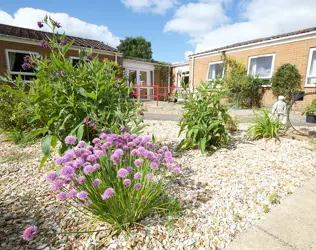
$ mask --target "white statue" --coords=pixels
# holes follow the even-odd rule
[[[283,100],[285,99],[284,96],[279,96],[278,99],[278,101],[274,104],[272,109],[272,113],[282,124],[286,124],[287,122],[287,117],[286,110],[287,110],[285,101]]]

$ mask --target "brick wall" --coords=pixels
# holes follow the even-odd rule
[[[302,77],[301,85],[305,92],[315,92],[315,88],[305,88],[306,72],[307,72],[308,60],[310,49],[316,47],[316,38],[312,39],[277,45],[234,52],[227,52],[226,55],[236,58],[238,61],[243,62],[247,69],[248,67],[248,58],[251,56],[255,56],[267,54],[271,54],[275,53],[275,61],[273,70],[273,74],[277,68],[286,63],[290,63],[296,65]],[[221,61],[221,55],[213,55],[215,56],[202,57],[194,59],[194,85],[198,85],[201,80],[205,81],[207,77],[208,63],[212,62]],[[264,106],[271,107],[277,98],[273,94],[271,88],[263,88],[264,93],[262,101]],[[292,110],[298,110],[300,111],[304,110],[307,105],[310,104],[312,100],[316,98],[316,95],[312,95],[304,98],[304,101],[298,102],[297,101]],[[190,69],[192,66],[192,60],[190,60]],[[191,79],[192,81],[192,74]]]
[[[49,49],[45,49],[40,47],[39,45],[32,45],[13,42],[3,41],[0,40],[0,75],[2,75],[7,71],[6,58],[5,53],[5,49],[10,49],[26,51],[37,52],[44,56],[45,55],[49,55]],[[99,59],[102,60],[106,58],[112,61],[115,61],[115,56],[109,55],[98,54]],[[78,51],[74,50],[69,50],[67,54],[69,56],[78,56]],[[119,56],[118,60],[118,64],[122,65],[123,63],[123,58]]]

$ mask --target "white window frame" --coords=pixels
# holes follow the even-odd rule
[[[248,67],[247,74],[250,75],[249,72],[250,74],[250,69],[251,59],[255,59],[256,58],[272,56],[271,71],[270,75],[267,77],[257,77],[260,79],[267,80],[271,80],[273,75],[275,62],[275,53],[271,54],[263,54],[255,56],[249,56],[248,61]],[[271,87],[271,84],[267,85],[262,85],[262,87]]]
[[[68,57],[72,62],[73,60],[74,59],[80,60],[80,57],[76,56],[70,56]]]
[[[28,72],[24,72],[20,71],[19,72],[15,71],[11,71],[9,65],[10,67],[9,56],[9,52],[21,53],[33,55],[41,55],[37,52],[27,51],[19,50],[9,49],[5,49],[5,53],[6,59],[7,68],[8,72],[12,75],[17,75],[19,74],[24,75],[28,75],[35,76],[35,73]],[[25,81],[28,82],[30,81]]]
[[[210,79],[209,76],[209,71],[210,65],[219,64],[223,64],[223,66],[224,66],[224,62],[225,61],[215,61],[217,62],[212,62],[208,63],[207,74],[206,80],[209,82],[210,81],[216,80],[216,78],[214,79]],[[225,67],[224,67],[223,67],[223,71],[222,73],[221,80],[224,76],[225,72]]]
[[[316,84],[308,84],[308,78],[311,77],[316,77],[316,75],[314,76],[309,75],[310,68],[311,66],[312,56],[314,52],[315,50],[316,52],[316,48],[310,48],[309,54],[308,63],[306,74],[305,84],[304,87],[312,87],[312,88],[316,87]]]

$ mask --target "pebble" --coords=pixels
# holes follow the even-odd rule
[[[0,235],[1,249],[45,249],[96,249],[102,242],[105,249],[223,249],[240,233],[265,216],[264,205],[276,206],[312,176],[316,175],[316,150],[306,141],[281,138],[281,143],[270,140],[247,141],[246,134],[247,124],[240,124],[240,131],[234,135],[232,142],[225,148],[220,149],[212,154],[202,154],[197,150],[180,151],[176,153],[176,160],[181,164],[182,170],[171,187],[170,194],[176,197],[185,205],[181,215],[170,223],[166,223],[168,219],[158,215],[149,216],[140,221],[144,228],[138,226],[131,228],[128,236],[124,233],[109,238],[108,242],[103,242],[107,237],[107,231],[89,234],[73,235],[54,235],[37,237],[34,241],[26,242],[21,237],[24,229],[29,225],[36,224],[48,231],[81,231],[107,229],[108,225],[101,223],[94,223],[88,218],[62,202],[57,202],[55,195],[50,192],[50,187],[45,180],[45,176],[56,155],[45,164],[45,171],[39,173],[38,168],[41,157],[40,142],[30,146],[20,147],[7,142],[0,142],[0,166],[1,170],[0,177],[0,215]],[[167,145],[174,153],[183,135],[178,138],[179,129],[176,122],[166,121],[144,121],[148,125],[142,134],[154,134],[158,144]],[[268,199],[273,194],[277,194],[278,203],[272,205]],[[17,155],[16,159],[12,159],[12,155]]]

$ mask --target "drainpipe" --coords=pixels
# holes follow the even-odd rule
[[[117,52],[113,53],[115,54],[115,62],[117,65]]]
[[[195,58],[193,54],[192,59],[192,73],[191,84],[191,88],[193,92],[194,82],[194,66]]]
[[[169,64],[168,69],[168,94],[170,94],[170,69],[171,69]]]

